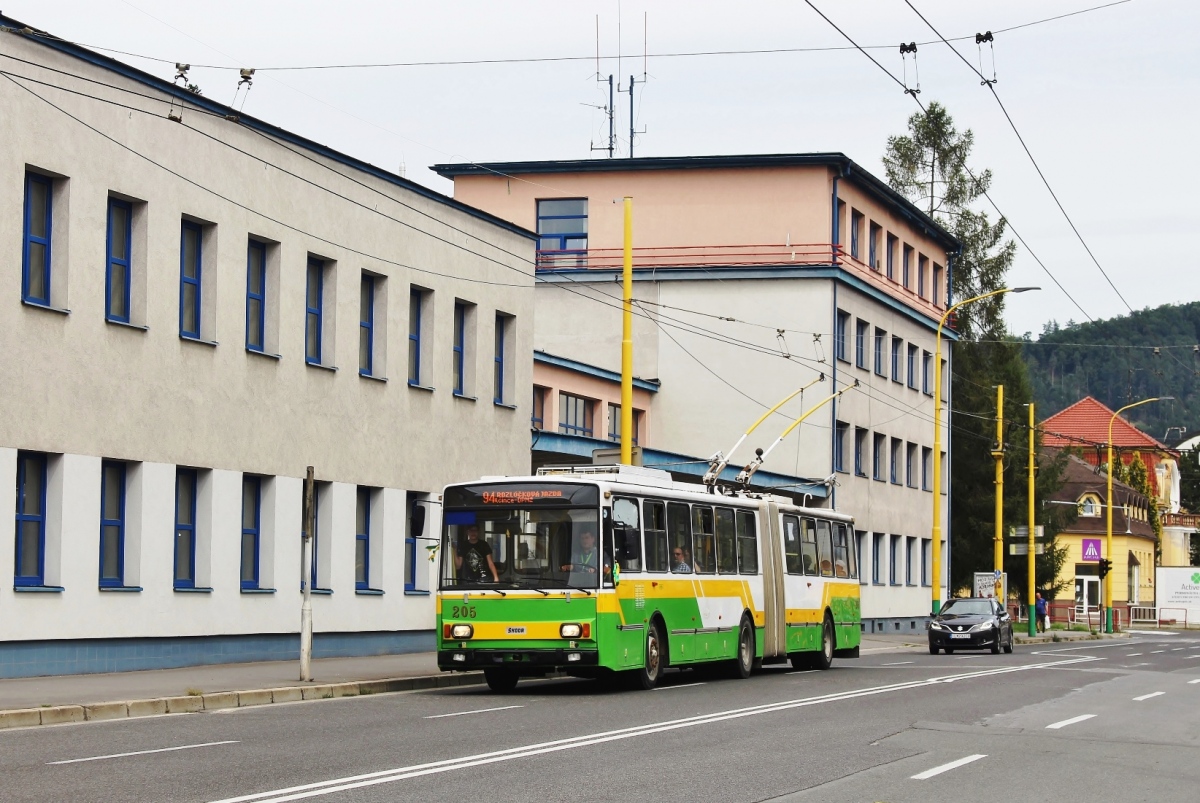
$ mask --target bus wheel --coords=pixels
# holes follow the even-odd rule
[[[834,648],[834,632],[832,620],[827,613],[822,625],[821,640],[821,647],[819,652],[813,654],[812,663],[813,668],[820,670],[828,670],[832,663]]]
[[[737,656],[731,666],[731,677],[742,679],[749,678],[753,669],[755,658],[755,642],[753,629],[748,619],[743,618],[740,625],[737,649]]]
[[[489,669],[484,670],[485,681],[491,690],[498,693],[505,693],[513,691],[517,685],[519,678],[518,674],[510,670],[498,669]]]
[[[652,621],[647,624],[644,667],[635,671],[637,686],[645,690],[653,689],[658,683],[662,675],[665,658],[665,647],[657,622]]]

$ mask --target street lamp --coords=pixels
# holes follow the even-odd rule
[[[1016,293],[1041,289],[1037,287],[1000,288],[999,289],[960,301],[947,308],[940,320],[936,332],[936,342],[934,390],[935,398],[934,421],[933,472],[932,581],[932,613],[936,615],[940,611],[941,545],[942,528],[940,519],[941,473],[941,423],[942,387],[941,354],[942,330],[948,317],[957,309],[966,304],[1007,293]]]
[[[1106,509],[1106,540],[1105,553],[1103,557],[1111,561],[1113,552],[1112,530],[1113,478],[1114,469],[1113,460],[1112,428],[1116,418],[1123,412],[1132,408],[1152,402],[1174,400],[1174,396],[1148,398],[1127,405],[1114,412],[1110,418],[1107,441],[1107,486]],[[1110,576],[1105,578],[1105,633],[1113,634],[1113,607],[1112,580]]]

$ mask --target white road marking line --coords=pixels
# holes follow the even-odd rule
[[[897,662],[885,663],[881,666],[896,666],[909,664],[913,664],[913,661],[902,661],[901,662]]]
[[[1151,654],[1156,654],[1164,652],[1166,650],[1153,650],[1152,649]]]
[[[449,713],[422,717],[425,719],[431,719],[453,717],[465,715],[506,710],[525,707],[522,705],[511,705],[499,707]]]
[[[1165,694],[1166,692],[1159,691],[1132,698],[1133,701],[1143,701],[1155,697],[1160,696]]]
[[[809,669],[811,670],[795,670],[784,673],[788,675],[802,674],[813,673],[820,670]],[[859,667],[862,668],[867,668],[865,667]]]
[[[209,746],[234,744],[241,743],[237,740],[227,740],[208,743],[203,743],[171,747],[121,753],[49,762],[45,765],[59,765],[94,761],[133,756],[157,753],[177,751]]]
[[[1086,714],[1075,717],[1048,725],[1045,729],[1060,729],[1070,725],[1085,721],[1094,717],[1097,715],[1091,714]]]
[[[1175,647],[1177,648],[1172,648],[1171,651],[1179,651],[1185,649],[1182,647]]]
[[[1197,679],[1189,681],[1188,682],[1189,685],[1196,684],[1200,684],[1200,679]]]
[[[1081,656],[1040,664],[1029,664],[998,669],[970,672],[919,681],[913,681],[777,702],[601,732],[485,753],[390,769],[223,799],[214,803],[282,803],[419,777],[466,769],[494,763],[536,756],[603,743],[805,707],[927,687],[939,683],[948,683],[1061,665],[1096,661],[1095,657]]]
[[[694,683],[681,684],[669,686],[657,686],[653,689],[654,691],[669,690],[681,688],[685,688],[706,685],[706,682],[692,682]]]
[[[1130,653],[1125,657],[1134,657],[1143,655],[1143,653]]]
[[[939,766],[918,774],[911,776],[911,779],[918,780],[925,780],[945,772],[986,757],[986,754],[974,754],[943,765]]]

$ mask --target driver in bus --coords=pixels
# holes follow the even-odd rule
[[[493,582],[498,582],[498,572],[492,557],[492,550],[486,542],[479,539],[479,533],[477,525],[469,525],[466,530],[467,542],[456,557],[456,566],[459,571],[460,579],[470,582],[483,582],[489,573]]]
[[[561,566],[561,570],[579,573],[595,574],[599,563],[596,545],[596,537],[594,532],[590,527],[585,525],[582,529],[578,537],[577,547],[573,554],[570,562]]]

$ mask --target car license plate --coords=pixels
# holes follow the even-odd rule
[[[953,639],[966,639],[970,638],[970,633],[953,633],[949,635]]]

